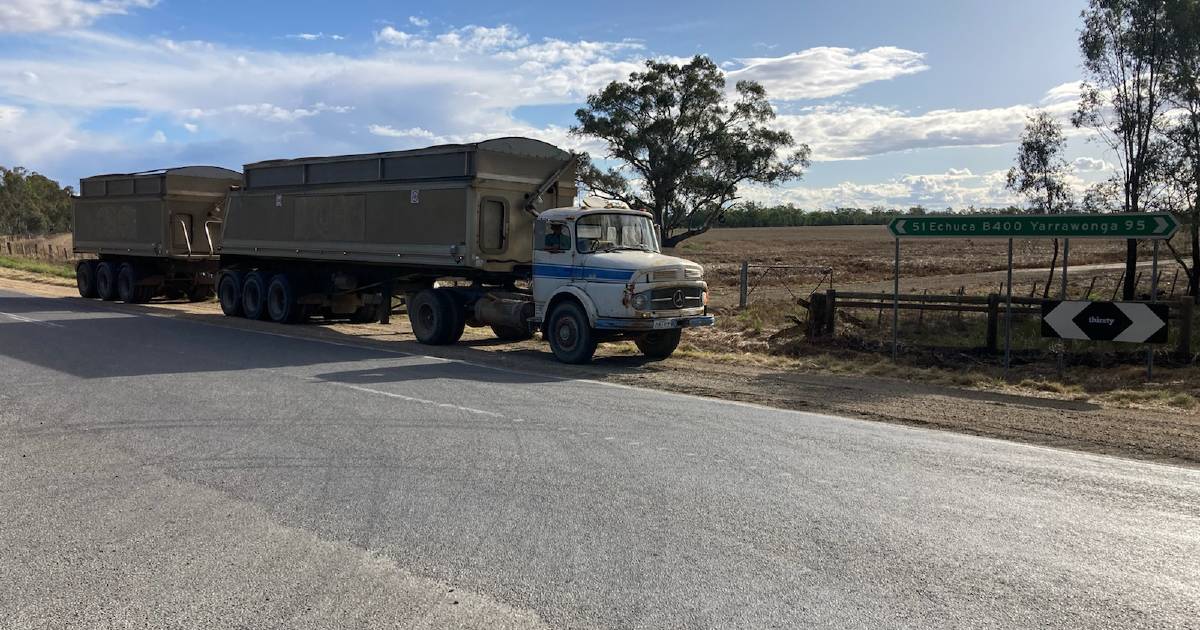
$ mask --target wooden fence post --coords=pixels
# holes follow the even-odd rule
[[[998,327],[1000,296],[997,294],[989,294],[987,306],[987,320],[986,343],[987,349],[990,353],[994,354],[998,352]]]
[[[1180,330],[1178,335],[1177,354],[1180,361],[1190,363],[1192,355],[1191,348],[1193,304],[1192,298],[1189,297],[1179,300],[1179,310],[1180,314],[1179,321]]]
[[[826,294],[820,293],[814,293],[811,297],[811,302],[809,312],[809,317],[808,334],[810,339],[814,339],[822,336],[822,329],[827,317],[827,298]]]
[[[739,308],[746,309],[748,302],[748,279],[748,261],[742,261],[740,269],[739,282]]]
[[[836,291],[830,288],[827,292],[827,315],[825,325],[826,333],[831,335],[835,334],[836,310]]]

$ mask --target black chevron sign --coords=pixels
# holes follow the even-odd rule
[[[1169,307],[1165,304],[1152,304],[1133,302],[1050,301],[1044,301],[1042,305],[1042,337],[1084,340],[1141,343],[1166,343],[1168,339],[1168,327]]]

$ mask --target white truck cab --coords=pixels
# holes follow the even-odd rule
[[[666,358],[678,346],[683,328],[714,325],[714,318],[707,313],[708,294],[702,267],[694,262],[661,254],[657,235],[649,213],[625,208],[586,208],[572,207],[542,211],[535,220],[532,291],[535,305],[534,323],[541,328],[558,359],[572,364],[590,361],[598,342],[630,338],[647,357]]]

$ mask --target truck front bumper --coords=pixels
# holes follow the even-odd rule
[[[708,315],[694,316],[670,317],[637,319],[627,318],[596,318],[595,328],[602,330],[647,332],[655,330],[667,330],[671,329],[710,326],[715,325],[715,317]]]

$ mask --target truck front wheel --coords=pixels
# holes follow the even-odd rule
[[[653,359],[665,359],[672,355],[679,344],[681,337],[681,329],[676,329],[657,331],[643,334],[635,339],[635,344],[646,357]]]
[[[462,319],[456,316],[454,303],[447,295],[434,289],[424,289],[414,295],[407,305],[408,314],[413,331],[419,342],[428,345],[445,345],[455,342],[461,334]]]
[[[597,344],[596,338],[592,331],[586,314],[578,304],[568,301],[558,304],[551,312],[546,329],[546,335],[557,359],[567,364],[585,364],[592,360]]]

